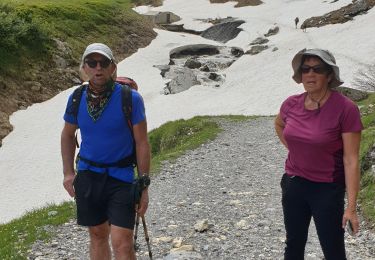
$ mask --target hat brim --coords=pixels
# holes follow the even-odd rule
[[[87,53],[85,53],[85,54],[82,59],[82,60],[86,59],[86,57],[94,53],[97,53],[103,56],[112,61],[112,58],[107,54],[103,51],[99,50],[93,50]]]
[[[303,55],[304,56],[316,56],[323,60],[325,63],[332,67],[334,76],[332,80],[329,84],[329,87],[334,88],[343,84],[344,82],[340,80],[339,71],[339,67],[334,63],[322,55],[322,51],[318,49],[311,49],[309,50],[303,49],[296,54],[292,60],[292,66],[294,73],[292,77],[298,84],[302,82],[302,78],[300,70]]]

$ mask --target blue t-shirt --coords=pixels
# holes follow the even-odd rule
[[[110,99],[99,118],[95,122],[90,116],[88,112],[86,98],[86,88],[83,92],[79,107],[77,119],[71,114],[65,112],[64,119],[68,123],[77,125],[80,129],[81,134],[80,155],[84,158],[99,163],[114,163],[132,154],[133,148],[133,141],[130,129],[125,119],[125,116],[122,110],[122,104],[121,85],[115,82],[115,87]],[[80,159],[77,166],[77,171],[88,170],[99,173],[103,173],[107,171],[110,176],[125,182],[133,182],[134,178],[134,171],[133,167],[120,168],[116,167],[104,168],[100,168],[92,166]],[[132,102],[131,121],[133,126],[145,120],[146,119],[143,99],[137,91],[132,90]],[[72,100],[72,95],[69,96],[67,107],[70,107]]]

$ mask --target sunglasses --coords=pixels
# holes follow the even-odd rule
[[[107,68],[112,62],[112,61],[108,59],[100,60],[88,59],[84,61],[86,62],[85,63],[91,68],[96,68],[98,63],[99,63],[101,68]]]
[[[326,66],[322,65],[309,66],[307,65],[302,65],[300,68],[301,72],[304,74],[306,74],[310,72],[310,70],[317,74],[325,74],[328,70],[328,68]]]

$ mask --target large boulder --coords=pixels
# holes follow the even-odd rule
[[[187,45],[175,48],[170,51],[170,57],[171,59],[178,58],[182,58],[188,56],[214,55],[220,53],[218,46],[211,45],[207,44],[195,44],[193,45]]]
[[[333,89],[336,90],[346,96],[352,100],[356,102],[359,101],[366,99],[368,97],[368,93],[364,91],[359,90],[346,87],[342,86],[340,86]]]
[[[171,78],[171,80],[164,89],[164,93],[167,94],[175,94],[186,90],[195,85],[200,84],[200,83],[197,79],[197,77],[191,69],[185,67],[179,68],[181,67],[174,67],[176,68],[171,68],[171,69],[166,75],[167,78]]]
[[[214,25],[211,27],[202,32],[201,36],[208,39],[217,41],[222,42],[224,43],[237,37],[237,35],[243,30],[237,27],[246,22],[242,20],[233,20],[235,21],[230,21],[221,23]]]

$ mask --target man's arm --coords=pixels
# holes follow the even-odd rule
[[[149,174],[150,168],[150,146],[148,141],[147,130],[147,124],[146,120],[145,120],[133,126],[133,130],[136,148],[138,174],[142,175]],[[142,217],[147,210],[149,198],[148,193],[148,188],[143,190],[139,207],[138,212]]]
[[[359,223],[357,214],[356,210],[357,202],[357,196],[359,191],[360,181],[359,158],[359,152],[361,136],[360,132],[355,133],[343,133],[342,135],[344,152],[343,161],[344,161],[345,179],[347,195],[348,204],[343,216],[342,224],[343,228],[345,228],[347,221],[350,220],[355,234],[359,229]]]
[[[71,197],[75,197],[75,193],[73,187],[73,182],[75,177],[74,164],[75,148],[76,150],[75,141],[75,133],[77,129],[76,125],[68,123],[65,123],[64,127],[61,134],[61,151],[63,166],[63,170],[64,176],[63,185]]]

